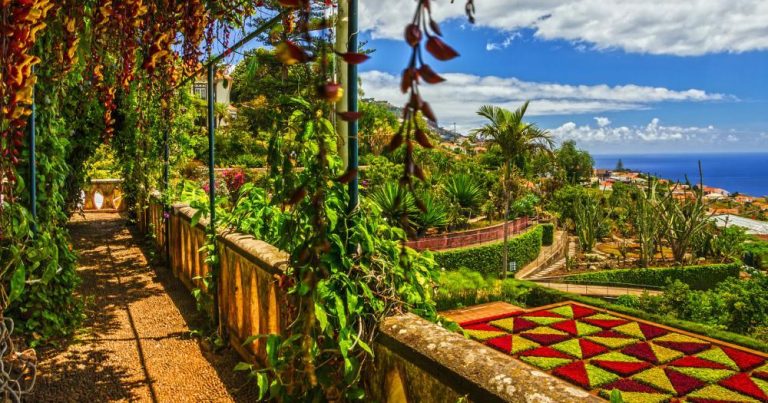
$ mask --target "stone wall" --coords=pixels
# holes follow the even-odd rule
[[[380,327],[381,332],[373,346],[375,358],[364,378],[369,400],[386,403],[437,403],[462,401],[485,402],[592,402],[600,399],[485,346],[411,314],[387,318]],[[284,295],[276,280],[287,266],[288,255],[273,246],[243,234],[219,231],[217,245],[220,258],[221,284],[219,313],[231,337],[230,343],[246,360],[265,363],[265,348],[257,341],[243,347],[243,340],[254,334],[280,333],[286,323],[281,307]],[[160,252],[167,251],[169,265],[173,272],[190,290],[205,287],[200,280],[209,270],[204,254],[198,251],[204,244],[207,221],[202,219],[193,227],[191,218],[195,211],[186,205],[174,205],[168,213],[166,230],[163,208],[159,201],[153,200],[148,208],[138,213],[138,224],[141,230],[152,235]]]

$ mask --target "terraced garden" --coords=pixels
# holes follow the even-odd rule
[[[491,317],[459,323],[465,332],[474,339],[531,365],[583,388],[597,395],[608,398],[614,389],[619,391],[625,403],[670,402],[680,401],[699,402],[768,402],[768,355],[668,327],[582,304],[565,302],[525,311],[517,311]]]

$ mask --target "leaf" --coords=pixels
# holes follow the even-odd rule
[[[416,141],[423,147],[426,148],[430,149],[434,147],[430,142],[425,132],[418,128],[417,127],[414,133]]]
[[[358,120],[360,118],[362,114],[359,112],[344,111],[346,112],[337,112],[337,114],[340,118],[341,120],[349,122]]]
[[[258,372],[260,373],[257,373],[257,382],[259,389],[259,396],[257,400],[262,401],[266,395],[266,394],[269,389],[268,384],[268,378],[266,374],[262,372]]]
[[[343,53],[336,52],[336,54],[340,56],[346,63],[355,65],[360,64],[370,59],[370,56],[364,54],[351,52]]]
[[[426,82],[430,84],[436,84],[445,81],[445,79],[437,74],[429,65],[423,64],[419,69],[419,74],[424,80]]]
[[[12,301],[16,300],[22,293],[25,287],[25,283],[26,273],[24,266],[20,265],[14,272],[11,278],[10,287],[10,291],[9,300]]]
[[[278,360],[278,356],[280,344],[280,337],[274,334],[270,334],[267,338],[267,342],[266,349],[268,360],[268,364],[273,367],[277,365]]]
[[[349,291],[351,290],[349,289],[346,290],[347,301],[347,305],[348,311],[352,314],[356,313],[359,311],[358,306],[358,296],[354,293]]]
[[[321,330],[325,331],[328,325],[328,320],[327,315],[323,307],[316,302],[315,303],[315,315],[320,325]]]
[[[251,371],[253,367],[253,365],[245,362],[240,362],[234,367],[234,371]]]
[[[195,227],[198,223],[201,217],[202,217],[203,211],[201,210],[197,210],[193,215],[191,218],[191,227]]]
[[[355,168],[351,168],[353,169],[348,169],[345,173],[336,179],[336,181],[341,183],[344,184],[351,182],[357,175],[357,169]]]
[[[336,313],[338,317],[339,321],[339,326],[344,329],[347,325],[347,319],[344,305],[342,300],[339,295],[334,295],[335,301],[335,305]]]
[[[430,36],[427,42],[425,47],[428,52],[437,59],[443,61],[450,60],[460,55],[455,50],[440,39],[435,36]]]

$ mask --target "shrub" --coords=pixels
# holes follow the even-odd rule
[[[443,251],[434,252],[435,259],[439,266],[449,270],[457,270],[461,268],[467,268],[485,275],[497,275],[500,271],[504,250],[503,241],[476,246],[460,248]],[[543,229],[541,225],[537,225],[524,233],[508,240],[509,250],[509,262],[515,262],[519,270],[538,256],[541,248]]]
[[[704,290],[712,288],[721,282],[729,278],[738,278],[741,264],[739,261],[734,263],[664,268],[650,268],[644,269],[640,268],[630,269],[611,270],[588,273],[576,274],[565,277],[565,282],[575,282],[589,284],[628,284],[658,287],[665,287],[669,281],[678,280],[688,285],[695,290]]]
[[[552,245],[554,241],[554,235],[555,231],[554,224],[550,223],[544,223],[546,224],[541,224],[542,228],[542,245],[547,246]]]
[[[480,273],[463,268],[456,271],[447,271],[442,273],[438,280],[438,287],[435,298],[436,305],[438,310],[453,309],[501,300],[522,306],[525,296],[529,289],[520,285],[520,283],[512,279],[502,280],[484,278]]]

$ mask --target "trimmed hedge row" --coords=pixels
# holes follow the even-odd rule
[[[500,272],[504,252],[503,241],[478,246],[468,247],[433,252],[434,257],[439,266],[447,270],[457,270],[464,267],[485,275],[497,276]],[[516,262],[517,268],[521,268],[538,257],[542,244],[543,225],[536,225],[522,234],[508,240],[509,250],[509,262]]]
[[[546,223],[541,225],[543,230],[542,237],[542,245],[547,246],[552,245],[554,241],[555,228],[553,223]]]
[[[678,280],[688,285],[695,290],[706,290],[727,279],[733,277],[738,278],[741,266],[740,262],[733,263],[677,267],[663,268],[646,268],[607,270],[603,271],[570,275],[563,278],[567,282],[577,282],[581,284],[607,284],[616,283],[665,287],[668,280]]]
[[[693,322],[675,319],[671,317],[658,315],[637,309],[613,304],[604,300],[600,299],[572,294],[544,287],[532,282],[524,281],[517,281],[519,286],[528,288],[529,292],[525,294],[525,307],[536,307],[569,300],[582,303],[628,315],[641,319],[684,330],[694,333],[768,353],[768,344],[753,338],[724,330],[720,330],[710,326]]]

